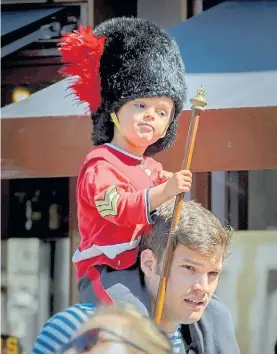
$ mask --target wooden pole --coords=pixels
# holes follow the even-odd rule
[[[187,15],[188,17],[187,11],[188,13],[187,8],[188,10],[187,0],[181,0],[180,6],[181,20],[183,22],[187,20]]]
[[[87,0],[88,4],[88,25],[91,25],[94,29],[94,0]]]
[[[156,302],[154,311],[153,316],[156,323],[159,324],[161,320],[165,298],[166,292],[166,288],[173,255],[173,236],[175,229],[178,224],[180,220],[183,205],[184,201],[184,192],[176,196],[170,229],[167,244],[162,270]],[[197,91],[197,96],[189,101],[192,103],[192,114],[186,143],[185,152],[184,158],[182,163],[181,170],[186,169],[190,169],[194,148],[198,127],[200,115],[207,103],[205,99],[205,93],[202,87]]]
[[[78,230],[77,209],[76,195],[77,177],[70,177],[69,180],[69,232],[70,254],[70,280],[69,299],[70,305],[76,304],[80,302],[79,297],[77,285],[77,280],[75,266],[72,261],[72,256],[75,251],[79,245],[80,237]]]
[[[194,0],[193,3],[193,16],[196,16],[203,12],[203,1],[201,0]]]
[[[80,236],[78,231],[77,210],[76,193],[76,189],[77,177],[70,177],[69,198],[69,228],[70,250],[70,281],[69,298],[70,304],[79,303],[79,296],[77,287],[76,272],[75,267],[71,260],[73,254],[77,248],[79,244]],[[89,25],[94,26],[94,0],[87,0],[87,19],[86,23],[81,23],[85,26]]]

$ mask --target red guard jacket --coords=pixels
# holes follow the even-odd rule
[[[78,278],[82,277],[87,271],[90,266],[105,264],[115,269],[120,270],[128,268],[136,262],[140,240],[143,233],[152,223],[149,200],[149,189],[159,183],[158,173],[162,170],[162,165],[150,157],[138,157],[128,153],[110,144],[105,144],[91,149],[86,156],[79,172],[77,188],[78,222],[81,241],[79,246],[73,256],[73,261],[76,265]]]

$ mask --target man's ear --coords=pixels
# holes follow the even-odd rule
[[[142,252],[140,256],[140,261],[141,269],[146,277],[151,277],[156,273],[156,269],[157,261],[155,256],[152,250],[148,249],[147,249],[143,251]]]

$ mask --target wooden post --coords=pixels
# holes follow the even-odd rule
[[[211,189],[211,181],[210,183],[211,178],[210,173],[206,172],[199,172],[193,174],[192,197],[192,199],[201,204],[206,208],[210,210],[211,208],[211,199],[210,195]],[[196,16],[203,12],[203,1],[201,0],[194,0],[193,3],[193,16]]]
[[[193,181],[191,191],[191,199],[194,200],[199,203],[204,207],[210,210],[211,210],[211,176],[210,172],[195,172],[197,173],[193,173]]]
[[[181,20],[183,22],[187,20],[188,16],[188,11],[187,0],[181,0],[180,6]]]
[[[79,245],[80,237],[78,229],[77,211],[76,192],[77,177],[70,177],[69,190],[69,227],[70,249],[70,294],[69,298],[70,304],[73,304],[79,302],[79,296],[77,287],[76,272],[75,267],[71,260],[73,254]],[[87,0],[87,25],[94,26],[94,0]]]
[[[159,324],[161,320],[162,316],[164,303],[166,294],[166,290],[173,254],[173,236],[175,229],[178,224],[181,217],[182,209],[184,201],[184,192],[176,196],[174,208],[168,237],[161,274],[161,277],[158,290],[153,316],[156,323]],[[197,90],[197,96],[191,99],[192,107],[192,114],[191,118],[186,142],[184,158],[180,170],[186,169],[190,169],[198,128],[199,121],[201,112],[207,104],[205,97],[205,92],[202,87]]]
[[[201,0],[194,0],[193,3],[193,16],[196,16],[203,12],[203,1]]]
[[[88,18],[87,16],[88,21],[88,25],[91,25],[93,29],[94,25],[94,0],[87,0],[88,2]]]
[[[70,282],[69,299],[70,305],[75,304],[79,302],[79,297],[77,288],[77,284],[75,267],[71,260],[72,256],[79,244],[80,238],[78,228],[77,214],[76,191],[77,177],[70,177],[69,186],[69,227],[70,261]]]

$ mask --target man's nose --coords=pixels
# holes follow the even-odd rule
[[[196,280],[193,286],[193,288],[194,290],[204,294],[205,293],[207,293],[208,289],[208,275],[206,274],[201,274]]]

